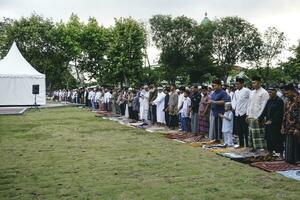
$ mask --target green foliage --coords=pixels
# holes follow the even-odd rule
[[[90,78],[94,78],[96,80],[100,83],[105,82],[106,78],[106,72],[108,65],[107,57],[107,53],[109,45],[109,39],[110,35],[108,30],[102,26],[100,26],[95,18],[90,18],[87,24],[83,27],[83,31],[81,37],[81,44],[83,55],[81,61],[80,60],[81,69],[85,72],[90,74]]]
[[[285,75],[287,78],[287,82],[291,82],[298,83],[300,82],[300,42],[299,42],[297,47],[293,50],[294,52],[294,56],[289,58],[290,59],[286,62],[281,64],[281,66]]]
[[[184,16],[181,16],[174,18],[168,15],[154,15],[150,20],[151,29],[153,34],[153,38],[152,38],[156,45],[161,51],[160,59],[160,63],[164,66],[167,74],[167,80],[171,82],[175,82],[178,76],[182,75],[183,69],[189,66],[191,57],[190,53],[191,51],[191,43],[193,39],[193,35],[196,22],[193,20]]]
[[[115,20],[115,26],[110,30],[111,36],[108,51],[108,56],[109,66],[106,72],[106,80],[112,83],[121,83],[121,85],[129,86],[129,84],[135,84],[143,80],[142,78],[144,77],[142,68],[143,62],[144,51],[143,51],[146,47],[146,33],[142,25],[133,19],[131,18],[121,18]]]
[[[142,61],[146,44],[146,34],[143,26],[132,18],[123,18],[116,20],[115,27],[107,28],[99,25],[95,18],[90,18],[87,24],[82,23],[76,14],[71,15],[67,23],[60,22],[55,25],[51,19],[46,19],[38,15],[34,14],[28,18],[22,18],[19,20],[4,19],[0,24],[0,57],[5,56],[13,41],[16,41],[19,48],[25,58],[40,72],[46,74],[46,83],[48,90],[69,87],[83,86],[85,78],[97,80],[101,84],[112,84],[125,83],[125,84],[141,82],[144,78],[142,66]],[[70,73],[75,70],[77,83]]]
[[[28,18],[23,17],[19,20],[5,20],[3,28],[1,31],[1,35],[0,46],[4,47],[1,53],[1,57],[5,56],[11,45],[13,41],[16,41],[17,45],[21,52],[28,62],[32,64],[39,72],[46,74],[46,82],[48,89],[58,88],[65,87],[71,79],[69,77],[67,83],[65,77],[71,76],[70,75],[67,69],[66,60],[64,55],[61,46],[57,45],[59,35],[56,27],[50,19],[45,19],[38,15],[34,14]]]
[[[235,65],[239,62],[250,61],[254,61],[259,54],[259,50],[262,44],[261,38],[259,33],[256,27],[245,20],[241,18],[237,17],[226,17],[216,20],[216,29],[213,34],[213,54],[217,61],[218,66],[223,67],[223,78],[225,81],[228,76],[228,73],[234,65]]]

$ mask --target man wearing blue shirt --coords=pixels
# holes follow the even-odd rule
[[[214,117],[214,123],[213,138],[216,142],[220,142],[220,140],[222,136],[222,118],[218,115],[220,114],[224,114],[224,105],[229,99],[228,95],[222,88],[221,80],[217,79],[212,82],[212,85],[215,91],[214,92],[211,97],[211,99],[209,102],[211,105],[211,111]]]

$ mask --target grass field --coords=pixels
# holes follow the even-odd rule
[[[145,199],[196,200],[209,199],[214,200],[223,199],[272,199],[291,199],[296,200],[300,199],[300,182],[289,179],[275,173],[269,173],[246,165],[231,161],[199,148],[195,148],[163,138],[163,136],[124,126],[117,123],[96,118],[93,113],[77,108],[62,108],[58,109],[47,109],[40,112],[29,112],[22,116],[0,116],[0,199],[113,199]]]

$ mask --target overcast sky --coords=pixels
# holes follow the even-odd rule
[[[299,24],[300,18],[300,0],[0,0],[0,17],[7,17],[17,19],[23,16],[29,16],[34,12],[57,21],[62,20],[66,21],[72,13],[76,13],[82,20],[86,21],[90,15],[94,17],[105,26],[113,25],[115,17],[123,17],[130,16],[142,21],[147,21],[152,15],[159,14],[170,14],[173,16],[185,15],[194,19],[200,22],[203,18],[206,11],[208,13],[208,17],[212,19],[227,16],[239,16],[256,25],[262,33],[268,26],[274,26],[285,33],[289,41],[289,45],[295,45],[300,38],[300,28]],[[148,51],[151,61],[157,57],[157,50],[149,47]]]

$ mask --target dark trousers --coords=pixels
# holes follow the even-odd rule
[[[133,114],[133,107],[132,106],[128,106],[129,117],[130,119],[134,119]]]
[[[269,152],[275,151],[277,153],[283,153],[283,147],[284,139],[284,135],[282,135],[281,130],[281,123],[279,122],[280,123],[275,123],[270,125],[266,125],[265,130],[266,128],[266,133],[265,137],[267,144],[267,148]]]
[[[214,123],[215,127],[214,132],[215,130],[214,135],[214,139],[218,141],[222,139],[222,118],[218,116],[214,117]]]
[[[138,113],[138,111],[132,110],[132,119],[136,120],[137,122],[139,120]]]
[[[126,108],[126,103],[122,103],[124,104],[120,104],[121,115],[123,115],[124,117]]]
[[[170,115],[170,120],[169,118],[170,122],[170,127],[171,129],[175,129],[176,126],[177,128],[178,123],[178,119],[177,115]]]
[[[289,163],[293,164],[299,161],[300,161],[300,136],[292,135],[286,135],[285,146],[285,161]]]
[[[151,118],[151,122],[153,123],[156,123],[157,121],[157,117],[156,110],[157,106],[155,105],[151,105],[150,108],[151,116],[150,114]]]
[[[167,127],[170,127],[170,116],[168,112],[165,112],[165,119]]]
[[[244,146],[248,147],[249,146],[248,139],[248,132],[249,132],[248,128],[248,124],[246,122],[246,115],[242,115],[244,116],[237,116],[236,119],[236,125],[237,131],[239,138],[239,146],[242,147],[246,147]]]

